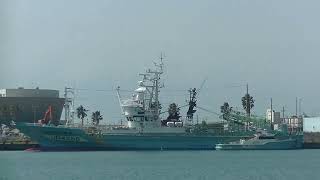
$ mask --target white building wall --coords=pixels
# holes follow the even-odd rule
[[[283,119],[283,123],[288,125],[288,127],[295,128],[299,128],[303,127],[303,119],[302,117],[298,117],[292,116],[294,117],[288,117]]]
[[[320,117],[313,117],[311,118],[304,118],[303,121],[303,131],[306,132],[320,132]]]
[[[6,89],[0,89],[0,97],[6,97]]]
[[[267,109],[266,115],[266,119],[267,121],[271,121],[271,115],[272,117],[272,123],[281,123],[280,112],[275,112],[274,109],[272,113],[271,114],[271,109]]]

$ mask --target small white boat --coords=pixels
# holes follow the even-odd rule
[[[215,149],[218,150],[282,150],[297,149],[301,149],[303,146],[303,136],[301,135],[289,136],[280,137],[276,137],[273,135],[257,135],[257,136],[251,139],[246,140],[242,139],[238,142],[233,142],[226,144],[216,144]]]

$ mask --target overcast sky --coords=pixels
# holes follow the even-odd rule
[[[174,101],[181,105],[185,103],[187,93],[179,90],[186,90],[191,87],[199,88],[203,80],[208,78],[199,96],[198,105],[217,112],[225,100],[235,107],[241,107],[241,98],[245,92],[245,84],[249,83],[250,94],[256,99],[254,112],[263,116],[272,96],[275,107],[279,111],[284,105],[288,113],[295,113],[295,97],[302,98],[302,110],[308,114],[320,115],[319,101],[320,53],[319,1],[283,0],[226,0],[203,0],[199,1],[171,0],[152,1],[148,0],[125,1],[117,0],[111,1],[57,0],[53,1],[35,0],[1,0],[0,5],[0,88],[14,88],[22,86],[26,88],[48,88],[62,90],[66,85],[87,90],[77,91],[76,103],[85,105],[89,110],[101,110],[107,121],[117,121],[120,117],[120,110],[115,92],[103,92],[95,90],[111,90],[119,85],[123,89],[134,89],[139,79],[139,74],[158,60],[161,52],[165,53],[165,74],[163,80],[165,84],[161,98],[164,108],[170,103]],[[199,116],[210,116],[203,112],[199,111]]]

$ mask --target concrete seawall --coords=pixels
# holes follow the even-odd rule
[[[311,149],[320,149],[320,132],[304,132],[304,148]]]

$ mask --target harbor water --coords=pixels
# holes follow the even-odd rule
[[[284,150],[274,151],[269,151],[112,151],[90,152],[34,152],[18,151],[12,152],[4,151],[0,152],[0,180],[22,179],[43,180],[81,180],[114,179],[125,180],[123,179],[138,180],[144,179],[149,180],[181,180],[195,179],[204,180],[208,179],[231,180],[235,179],[254,180],[288,180],[319,179],[320,175],[319,168],[320,160],[319,156],[320,150]]]

